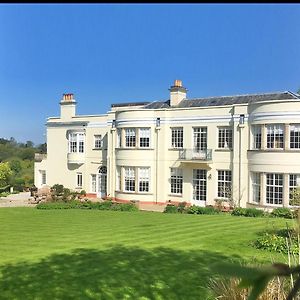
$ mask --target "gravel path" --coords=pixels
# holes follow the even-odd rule
[[[30,196],[30,192],[22,192],[18,194],[12,194],[6,197],[0,197],[0,207],[22,207],[26,206],[27,207],[32,207],[36,205],[34,204],[30,204],[28,203],[28,199]]]

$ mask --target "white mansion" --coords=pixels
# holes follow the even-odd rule
[[[51,186],[58,183],[73,190],[85,190],[91,198],[108,196],[121,201],[137,200],[150,203],[183,202],[202,206],[215,204],[215,200],[232,198],[243,207],[250,206],[264,207],[289,206],[291,192],[300,182],[300,95],[290,92],[284,92],[191,99],[186,98],[186,90],[180,80],[176,80],[170,91],[169,100],[163,101],[113,104],[107,114],[79,116],[75,114],[76,104],[72,94],[64,94],[60,104],[61,110],[60,117],[52,117],[47,119],[47,155],[37,154],[35,165],[35,185],[40,188],[44,185]]]

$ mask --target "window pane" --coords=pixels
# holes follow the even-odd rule
[[[290,148],[295,149],[300,149],[300,124],[294,124],[290,126]]]
[[[283,200],[283,174],[279,174],[267,173],[266,176],[266,202],[269,204],[282,204]]]
[[[232,191],[231,182],[231,171],[229,170],[218,170],[218,197],[225,198],[229,199],[232,195],[231,196]]]
[[[139,177],[139,192],[149,192],[150,178],[150,168],[146,167],[148,168],[140,168],[138,169]]]
[[[261,125],[253,125],[252,127],[253,143],[253,149],[261,149],[261,139],[262,135],[261,130]]]
[[[284,147],[284,129],[283,125],[277,124],[270,124],[272,125],[267,125],[267,148],[270,149],[279,149]]]
[[[100,135],[94,135],[94,146],[97,150],[98,149],[102,147],[102,136]]]
[[[171,168],[171,179],[170,177],[171,185],[171,193],[174,194],[182,194],[183,180],[182,169],[176,168]]]
[[[133,128],[128,128],[126,129],[125,130],[125,143],[126,147],[135,147],[136,145],[136,136],[135,129]]]
[[[193,134],[194,146],[194,150],[198,151],[201,150],[206,150],[207,148],[207,128],[205,127],[196,127],[198,128],[193,128]]]
[[[146,148],[150,147],[150,128],[141,128],[139,129],[139,133],[140,147],[142,147]]]
[[[194,169],[193,172],[193,200],[206,201],[206,175],[207,171],[205,170],[198,169]]]
[[[177,127],[175,128],[171,128],[171,144],[173,148],[183,148],[183,128],[181,127]]]
[[[82,187],[82,173],[77,173],[77,185],[78,187]]]
[[[125,173],[125,182],[124,187],[125,185],[125,191],[135,191],[135,168],[127,167],[125,169],[124,167]]]
[[[260,180],[260,173],[254,173],[253,171],[252,176],[252,201],[256,203],[259,203],[260,201],[260,189],[261,185]]]
[[[231,149],[232,147],[232,129],[229,127],[221,127],[223,128],[219,128],[218,133],[218,147],[220,148]]]

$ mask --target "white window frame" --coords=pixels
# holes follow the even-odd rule
[[[294,173],[293,174],[289,174],[289,199],[291,202],[292,198],[292,193],[294,190],[295,189],[300,187],[300,174]]]
[[[183,193],[183,169],[179,168],[170,168],[170,193],[173,194],[178,195],[182,195]]]
[[[136,171],[135,167],[124,167],[124,191],[127,192],[135,192],[136,188]]]
[[[81,188],[82,188],[83,184],[83,176],[81,172],[77,172],[76,175],[76,187]]]
[[[117,191],[121,191],[121,172],[122,168],[119,166],[117,166],[116,169],[116,189]]]
[[[282,124],[270,124],[266,125],[266,148],[269,149],[283,149],[284,147],[285,140],[284,131],[284,125]],[[282,137],[282,142],[281,140]],[[279,147],[278,145],[279,143]]]
[[[97,175],[95,174],[91,174],[91,192],[93,193],[97,193],[97,182],[96,184],[97,179]]]
[[[300,149],[300,124],[290,124],[290,129],[289,127],[290,133],[290,149]]]
[[[122,146],[122,130],[121,128],[117,128],[117,148],[121,148]]]
[[[136,146],[136,128],[125,128],[125,147],[128,148],[135,148]]]
[[[253,125],[251,126],[252,132],[252,149],[261,149],[262,147],[262,126],[260,125]]]
[[[94,149],[102,149],[103,145],[103,141],[102,136],[101,134],[98,134],[94,135]]]
[[[233,132],[232,127],[228,126],[221,126],[223,127],[218,127],[218,149],[232,149],[233,145]]]
[[[85,134],[82,132],[70,132],[68,136],[68,149],[69,153],[84,153],[85,149]]]
[[[283,205],[283,200],[284,194],[283,196],[284,190],[284,178],[282,173],[266,173],[266,204],[271,205]],[[273,180],[273,184],[272,184],[268,182],[269,180]],[[276,196],[279,196],[281,193],[281,198]],[[280,186],[280,180],[282,184]],[[269,197],[270,194],[273,197]]]
[[[142,148],[150,148],[151,138],[151,129],[149,128],[139,128],[139,147]]]
[[[193,200],[196,201],[206,201],[207,197],[207,170],[201,169],[193,169]],[[198,189],[199,193],[195,193]]]
[[[150,191],[150,168],[148,167],[142,167],[138,168],[138,191],[141,193],[149,193]]]
[[[253,203],[260,203],[261,199],[261,174],[257,172],[253,172],[251,173],[252,191],[252,196],[251,198]]]
[[[200,151],[207,150],[207,127],[193,127],[193,151],[197,151],[196,152]]]
[[[217,170],[217,174],[218,178],[217,183],[217,198],[224,199],[229,199],[230,195],[229,193],[232,193],[232,174],[231,170]]]
[[[171,148],[176,149],[183,149],[184,139],[184,134],[183,127],[171,127]]]
[[[46,185],[47,180],[46,171],[47,170],[40,170],[41,176],[41,185]]]

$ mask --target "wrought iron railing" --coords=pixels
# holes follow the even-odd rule
[[[179,159],[184,160],[199,160],[208,161],[212,160],[212,149],[206,149],[202,150],[198,149],[181,149],[179,153]]]

